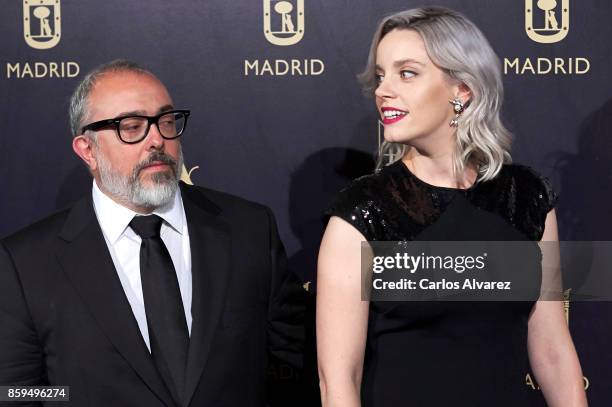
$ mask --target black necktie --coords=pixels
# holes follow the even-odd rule
[[[134,217],[129,225],[142,239],[140,250],[140,271],[152,357],[157,369],[179,405],[183,397],[186,364],[189,341],[188,329],[176,273],[169,253],[160,236],[162,219],[156,215]]]

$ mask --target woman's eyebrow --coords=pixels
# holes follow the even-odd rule
[[[416,65],[425,66],[425,64],[414,59],[410,58],[406,58],[406,59],[399,60],[394,62],[393,65],[396,68],[400,67],[408,63],[411,63]],[[380,65],[376,64],[375,67],[376,70],[383,70],[383,69]]]

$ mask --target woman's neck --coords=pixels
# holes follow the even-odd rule
[[[429,184],[443,187],[465,189],[471,187],[476,181],[478,174],[475,166],[468,164],[462,174],[455,174],[453,166],[453,153],[425,154],[413,147],[409,149],[402,159],[404,163],[412,173],[420,179]]]

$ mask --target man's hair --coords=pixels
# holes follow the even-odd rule
[[[384,36],[394,30],[415,30],[422,38],[427,52],[432,61],[451,79],[464,84],[471,90],[472,97],[459,120],[453,166],[456,174],[461,174],[467,163],[477,164],[479,172],[478,182],[492,179],[499,172],[503,164],[511,162],[510,150],[511,135],[501,122],[500,113],[503,97],[503,85],[501,75],[501,65],[499,59],[482,33],[470,20],[460,13],[443,7],[425,7],[403,11],[384,18],[379,24],[373,37],[366,68],[359,78],[366,92],[372,94],[377,86],[376,79],[376,54],[378,45]],[[384,141],[380,149],[377,168],[382,166],[384,157],[392,156],[392,162],[400,159],[408,149],[406,145]]]
[[[134,62],[124,59],[117,59],[98,66],[87,74],[76,87],[70,99],[69,113],[71,130],[73,137],[79,136],[85,120],[87,119],[89,112],[88,100],[91,92],[99,79],[107,73],[118,72],[131,72],[139,74],[146,74],[154,76],[151,72]],[[95,138],[91,139],[95,142]]]

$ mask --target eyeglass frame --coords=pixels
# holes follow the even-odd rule
[[[148,135],[150,128],[153,123],[157,126],[158,132],[163,139],[170,140],[180,137],[185,131],[188,119],[190,115],[190,110],[176,109],[178,110],[171,110],[162,112],[155,116],[135,115],[126,115],[110,119],[106,119],[90,123],[82,127],[81,134],[84,134],[87,130],[98,131],[113,124],[117,135],[121,141],[127,144],[136,144],[144,140]],[[121,136],[121,132],[119,127],[121,120],[126,119],[127,118],[138,118],[147,119],[147,127],[142,138],[135,141],[126,141]],[[185,118],[182,130],[173,137],[167,137],[163,135],[159,129],[159,119],[163,116],[171,113],[183,113]]]

